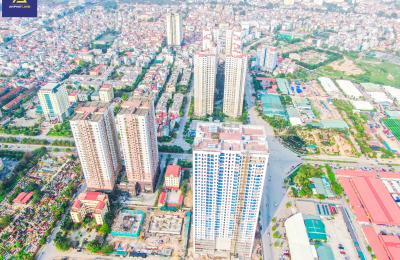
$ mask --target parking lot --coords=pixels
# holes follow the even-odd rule
[[[338,211],[338,214],[333,217],[322,217],[322,220],[325,225],[328,238],[328,243],[332,249],[336,260],[343,259],[358,259],[358,256],[352,240],[348,231],[342,215],[341,211]],[[342,249],[339,249],[339,244],[343,245]]]

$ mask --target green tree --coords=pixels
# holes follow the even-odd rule
[[[9,215],[4,216],[0,217],[0,229],[4,229],[6,227],[11,223],[12,219],[13,218]]]
[[[27,254],[24,250],[20,250],[16,255],[15,258],[18,260],[33,260],[34,258],[32,254],[28,253]]]
[[[121,97],[122,100],[126,101],[129,97],[130,96],[126,93],[124,93]]]
[[[87,250],[93,253],[96,253],[100,251],[102,247],[99,241],[95,239],[96,240],[93,240],[89,242],[88,243],[86,247]]]
[[[108,254],[107,255],[112,253],[114,251],[112,246],[107,244],[102,246],[100,251],[104,254]]]
[[[337,181],[336,176],[332,169],[329,165],[326,165],[327,174],[333,191],[337,195],[341,197],[344,191],[342,186]]]
[[[105,223],[102,225],[101,226],[98,231],[100,234],[105,235],[109,234],[111,231],[109,225],[106,223]]]
[[[71,240],[64,235],[60,234],[62,233],[60,232],[58,233],[57,234],[55,240],[54,240],[56,248],[61,251],[66,251],[70,249],[71,245]]]

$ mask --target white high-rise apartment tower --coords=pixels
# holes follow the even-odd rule
[[[206,51],[204,52],[200,52],[194,55],[194,115],[199,116],[211,115],[214,110],[214,96],[216,84],[217,63],[217,59],[216,54],[211,51]]]
[[[105,191],[112,191],[118,174],[121,169],[121,158],[118,145],[118,141],[113,112],[113,108],[108,103],[94,102],[88,102],[76,109],[74,117],[70,120],[71,128],[74,138],[88,190]]]
[[[54,83],[50,82],[40,88],[38,92],[38,97],[44,114],[47,120],[59,119],[59,121],[63,121],[68,115],[69,104],[68,101],[68,94],[66,90],[65,86],[59,83]]]
[[[167,44],[170,46],[180,46],[182,42],[183,36],[182,24],[182,20],[180,14],[178,13],[167,13],[166,17],[167,35]]]
[[[121,104],[121,109],[117,116],[117,123],[125,165],[129,188],[136,188],[136,184],[140,184],[141,190],[154,191],[158,168],[158,151],[155,120],[154,115],[154,105],[151,97],[132,97]]]
[[[241,53],[237,53],[226,56],[225,65],[224,95],[223,104],[223,113],[230,117],[241,117],[243,109],[244,92],[246,82],[247,66],[247,56]]]
[[[241,33],[239,30],[234,30],[230,29],[225,31],[225,55],[230,55],[236,52],[241,51],[242,46]]]
[[[278,50],[274,47],[266,47],[264,46],[257,49],[257,56],[258,64],[263,71],[272,72],[277,67],[278,63]]]
[[[196,130],[196,136],[193,148],[193,196],[194,213],[193,217],[194,223],[194,244],[195,254],[209,254],[224,253],[246,259],[250,259],[253,247],[263,189],[266,176],[269,153],[264,128],[260,126],[235,124],[213,123],[199,123]]]
[[[203,30],[202,35],[202,50],[205,51],[213,49],[217,48],[216,47],[216,43],[215,45],[213,33],[211,30]]]

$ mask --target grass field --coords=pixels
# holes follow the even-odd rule
[[[396,138],[396,139],[400,141],[400,120],[398,119],[384,119],[384,123],[390,130]]]
[[[344,72],[335,70],[331,66],[327,65],[317,69],[316,74],[319,76],[323,76],[330,77],[336,79],[346,79],[360,83],[367,82],[398,87],[400,86],[400,66],[398,65],[380,61],[375,59],[354,59],[354,64],[364,72],[358,75],[346,75]]]

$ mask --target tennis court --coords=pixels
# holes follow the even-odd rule
[[[316,216],[311,216],[305,215],[304,218],[304,222],[310,240],[327,240],[327,237],[324,224],[323,223],[320,218],[314,217]]]

